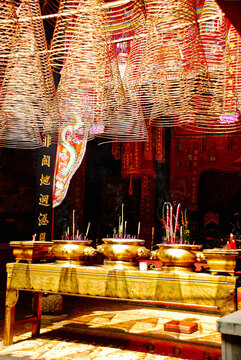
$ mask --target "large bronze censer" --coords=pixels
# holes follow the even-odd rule
[[[160,269],[161,271],[170,272],[191,272],[195,271],[195,265],[194,267],[195,262],[200,261],[203,257],[201,251],[202,245],[177,244],[170,243],[172,244],[156,244],[159,248],[152,252],[152,256],[162,262],[162,266]]]
[[[138,239],[118,238],[106,238],[102,239],[103,243],[96,248],[101,253],[107,258],[103,264],[107,267],[121,269],[137,269],[138,263],[138,258],[148,258],[151,254],[150,250],[144,247],[145,240]]]
[[[94,248],[90,246],[93,240],[53,240],[52,253],[55,258],[56,263],[64,265],[72,264],[75,265],[82,265],[86,264],[86,259],[87,261],[88,256],[94,256],[98,253]]]

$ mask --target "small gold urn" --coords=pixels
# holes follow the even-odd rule
[[[88,256],[94,256],[98,253],[94,248],[90,246],[93,240],[53,240],[52,253],[55,258],[56,263],[66,265],[70,264],[77,265],[82,265],[86,264]]]
[[[213,249],[205,249],[204,248],[203,253],[207,262],[207,264],[212,275],[223,274],[235,275],[236,271],[240,270],[239,258],[241,255],[241,249],[221,249],[215,248]]]
[[[52,242],[44,241],[11,241],[9,246],[13,248],[13,254],[15,258],[16,262],[24,261],[25,262],[31,263],[43,261],[52,261],[53,257],[51,253],[52,246],[53,244]]]
[[[200,261],[202,257],[200,252],[202,245],[175,244],[174,244],[156,244],[159,248],[152,252],[152,257],[158,259],[163,264],[160,269],[161,271],[172,272],[192,272],[196,270],[194,265],[196,261]]]
[[[107,259],[105,261],[105,266],[108,267],[120,269],[137,269],[138,263],[138,258],[150,258],[151,251],[143,246],[145,244],[145,240],[137,239],[130,239],[108,238],[102,239],[103,243],[97,247],[98,252],[102,253]]]

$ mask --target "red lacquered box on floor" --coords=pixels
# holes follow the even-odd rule
[[[186,321],[184,321],[172,320],[164,324],[164,329],[165,331],[169,331],[183,333],[190,334],[198,330],[198,324],[194,322]]]

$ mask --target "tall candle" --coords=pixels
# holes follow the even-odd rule
[[[231,233],[230,236],[230,249],[236,249],[236,243],[235,242],[233,233]]]

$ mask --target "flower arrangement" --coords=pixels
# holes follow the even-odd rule
[[[162,220],[161,218],[162,224],[163,236],[166,243],[170,244],[175,243],[182,243],[186,244],[189,240],[190,235],[190,231],[188,227],[187,209],[181,210],[181,205],[179,202],[176,208],[176,212],[174,215],[173,206],[170,202],[164,202],[162,210]],[[179,237],[177,236],[179,232]]]

